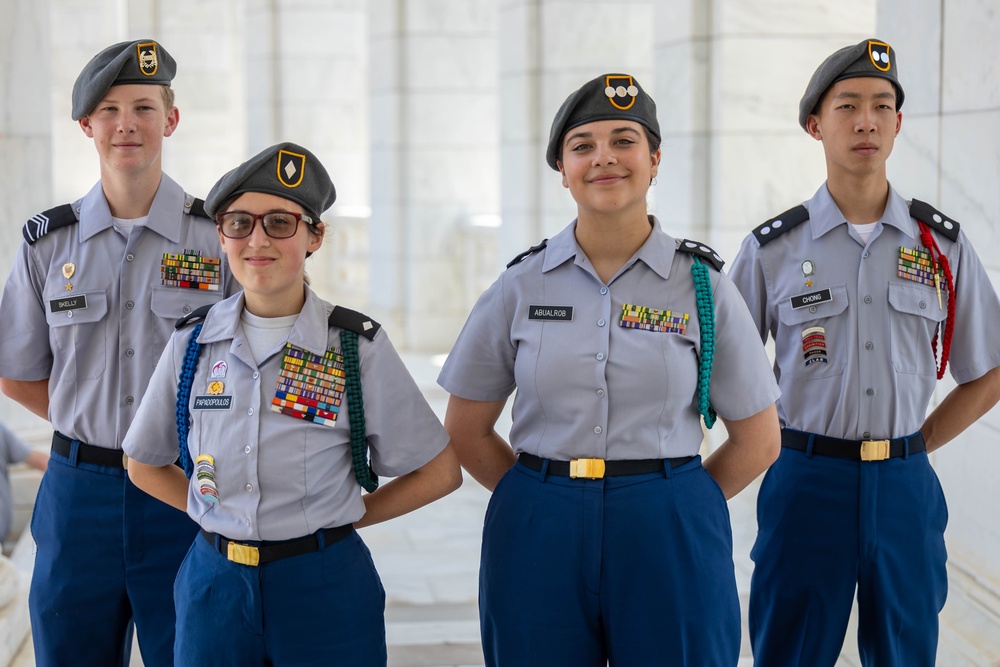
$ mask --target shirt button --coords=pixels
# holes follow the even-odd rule
[[[134,254],[130,253],[129,252],[126,256],[126,260],[130,262],[133,261],[134,257]]]
[[[874,389],[870,388],[869,387],[866,391],[866,395],[869,396],[873,396],[875,393]]]
[[[872,303],[872,299],[871,296],[866,296],[864,297],[864,301],[867,305],[868,304]]]
[[[252,484],[247,483],[245,488],[247,492],[251,492],[253,491],[253,487]]]
[[[866,431],[863,434],[863,438],[867,439],[871,437],[870,434],[870,432]]]
[[[810,312],[811,313],[816,313],[817,309],[816,306],[811,306],[809,310]]]
[[[924,301],[920,301],[919,304],[919,308],[924,309],[926,308],[926,302]]]
[[[191,312],[191,308],[189,305],[185,305],[184,307],[183,305],[182,312],[185,314],[187,314]]]
[[[597,325],[600,327],[601,327],[605,326],[606,322],[606,320],[602,318],[597,321]]]
[[[246,525],[249,526],[251,525],[251,521],[248,517],[245,521]]]
[[[603,431],[602,427],[600,426],[596,426],[594,429],[595,434],[596,434],[600,435]]]
[[[127,396],[124,402],[128,405],[132,405],[134,402],[134,398],[131,396]]]
[[[869,252],[867,251],[866,250],[863,254],[863,258],[865,258],[865,259],[869,257]]]
[[[255,380],[259,378],[259,372],[255,371],[252,376]]]
[[[131,349],[127,349],[125,353],[127,357],[128,357],[130,358],[134,356],[134,350],[130,348]]]
[[[865,343],[865,348],[868,350],[872,350],[874,347],[873,343],[870,341],[869,341]]]
[[[134,308],[134,302],[132,301],[127,301],[125,304],[126,309],[130,310]]]
[[[73,313],[74,312],[70,311],[68,312],[67,313],[67,317],[71,318],[73,317]]]
[[[596,356],[597,360],[601,361],[602,360],[604,359],[604,354],[602,353],[598,353]]]
[[[604,397],[606,392],[605,391],[604,389],[598,389],[597,391],[597,395],[600,397]]]
[[[254,414],[254,410],[252,407],[248,409],[248,415],[251,416]]]
[[[251,446],[249,445],[247,445],[244,450],[246,454],[249,454],[251,451]]]
[[[606,286],[602,286],[600,289],[600,293],[605,296],[608,292],[608,288]]]

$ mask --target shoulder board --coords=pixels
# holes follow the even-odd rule
[[[693,254],[705,260],[717,270],[721,271],[725,263],[723,259],[712,249],[706,245],[696,241],[685,239],[677,241],[677,251]]]
[[[178,319],[175,324],[175,329],[180,329],[190,323],[195,323],[204,320],[213,304],[208,304],[198,308]]]
[[[547,239],[543,239],[540,243],[519,254],[513,259],[507,263],[506,268],[508,269],[521,262],[525,258],[530,255],[545,248],[547,244]]]
[[[952,241],[957,241],[960,229],[959,222],[949,218],[939,211],[930,205],[917,199],[912,199],[910,206],[910,213],[912,217],[924,223],[936,231]]]
[[[328,319],[329,325],[352,331],[373,340],[382,325],[367,316],[359,312],[339,306],[335,306]]]
[[[36,215],[29,219],[25,224],[22,230],[22,234],[25,240],[29,245],[33,245],[37,240],[51,231],[77,223],[78,220],[70,204],[63,204]]]
[[[194,198],[190,205],[186,207],[186,211],[191,215],[205,218],[211,220],[211,219],[207,214],[204,207],[205,201],[198,198]]]
[[[760,245],[762,246],[800,224],[808,220],[809,216],[808,210],[801,204],[765,222],[753,230],[753,234],[757,239]]]

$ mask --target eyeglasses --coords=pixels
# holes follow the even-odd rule
[[[263,215],[256,215],[241,211],[231,211],[216,215],[216,221],[221,232],[225,237],[233,239],[242,239],[251,235],[258,220],[261,222],[265,234],[271,238],[278,239],[289,238],[296,234],[299,222],[303,221],[309,225],[313,225],[314,221],[310,216],[281,211],[268,213]]]

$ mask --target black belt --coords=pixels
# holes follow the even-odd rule
[[[201,534],[210,545],[231,561],[245,565],[254,566],[286,558],[314,552],[331,545],[347,537],[355,531],[353,525],[347,524],[322,530],[307,536],[280,541],[268,541],[245,543],[231,540],[213,533],[202,530]]]
[[[535,472],[541,472],[544,462],[548,461],[547,474],[564,477],[592,479],[599,479],[603,477],[642,474],[664,471],[666,463],[673,469],[692,460],[694,456],[661,459],[621,460],[605,461],[601,459],[578,459],[567,461],[545,459],[523,452],[518,455],[518,462]]]
[[[87,463],[119,470],[127,470],[127,457],[122,450],[100,447],[79,441],[76,459],[77,463]],[[54,432],[51,449],[55,453],[66,458],[71,458],[71,443],[74,441],[58,432]]]
[[[926,444],[920,431],[906,437],[881,440],[853,440],[836,438],[789,429],[781,429],[781,443],[783,447],[801,451],[808,451],[809,441],[812,437],[812,453],[817,455],[845,458],[857,461],[878,461],[926,451]]]

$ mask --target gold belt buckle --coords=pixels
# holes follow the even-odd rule
[[[887,438],[886,440],[866,440],[861,442],[861,461],[880,461],[890,458],[890,442]]]
[[[600,479],[604,477],[605,473],[605,460],[593,458],[591,459],[577,459],[571,460],[569,469],[571,478]]]
[[[122,458],[122,466],[124,470],[128,470],[128,456],[123,451]]]
[[[256,546],[240,544],[230,541],[228,544],[228,552],[227,556],[230,561],[249,566],[259,566],[259,550]]]

